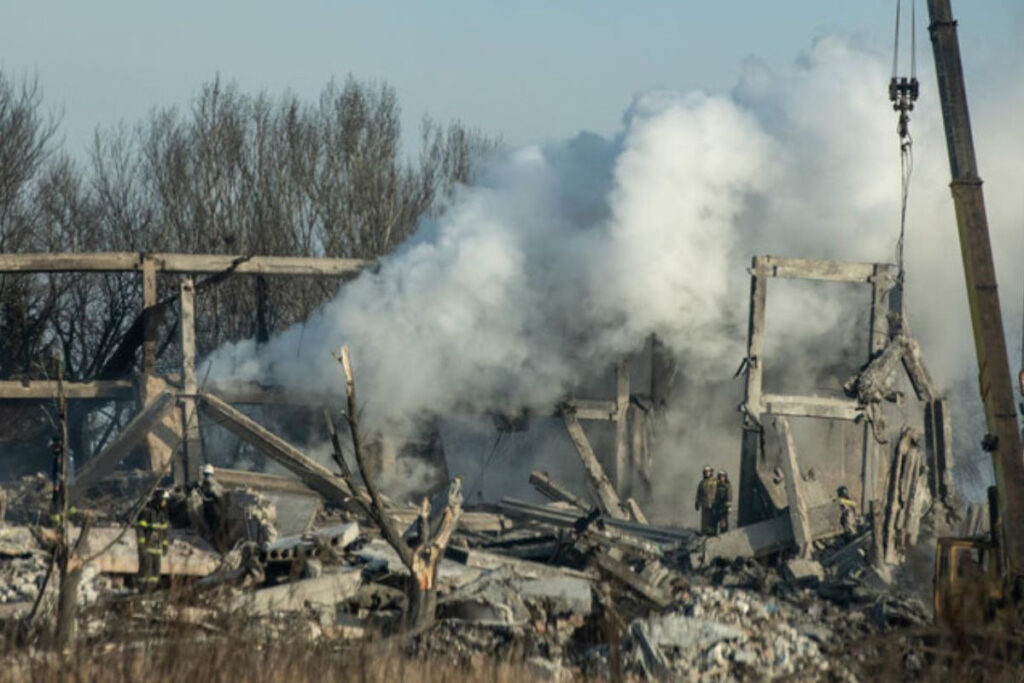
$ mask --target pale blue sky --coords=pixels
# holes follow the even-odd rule
[[[776,69],[790,63],[820,35],[839,30],[881,54],[890,52],[895,0],[727,0],[697,2],[684,0],[514,0],[350,1],[302,0],[291,2],[188,0],[160,3],[144,0],[63,1],[45,0],[0,0],[0,66],[11,74],[37,73],[49,106],[63,109],[63,133],[72,152],[82,152],[97,125],[136,121],[155,105],[186,104],[202,83],[217,74],[249,91],[286,89],[313,98],[332,75],[388,80],[398,90],[408,137],[425,113],[440,119],[457,118],[515,144],[558,139],[585,129],[607,134],[615,129],[634,94],[656,87],[726,91],[735,83],[744,58],[757,57]],[[1021,55],[1024,4],[1017,0],[953,0],[968,70],[989,71]],[[923,0],[919,0],[919,59],[931,60]]]

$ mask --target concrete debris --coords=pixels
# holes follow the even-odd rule
[[[828,677],[833,669],[845,669],[824,655],[818,641],[800,632],[791,622],[790,609],[774,602],[765,603],[753,595],[713,588],[694,588],[680,606],[671,612],[636,621],[631,624],[631,665],[642,671],[650,669],[651,656],[643,653],[653,647],[658,649],[660,665],[668,670],[666,678],[679,680],[712,679],[722,680],[751,678],[766,679],[792,675],[806,681]],[[649,644],[637,642],[638,633],[644,633]]]
[[[290,582],[276,586],[242,594],[235,601],[235,607],[255,614],[267,614],[278,611],[290,611],[319,606],[332,608],[339,603],[355,594],[362,582],[361,572],[355,568],[323,575],[319,577]]]
[[[813,560],[801,558],[794,558],[787,561],[784,567],[784,575],[788,581],[794,584],[799,585],[809,584],[813,585],[818,583],[824,579],[824,571],[821,564]]]
[[[586,617],[592,613],[592,599],[590,581],[574,577],[535,579],[524,577],[510,567],[483,572],[476,580],[454,591],[440,602],[440,612],[442,616],[480,623],[511,625],[524,624],[534,615],[543,614],[557,618]]]
[[[853,537],[842,527],[840,506],[807,480],[782,493],[808,498],[801,525],[805,551],[801,555],[793,517],[787,513],[711,537],[699,537],[693,530],[616,517],[588,504],[546,474],[534,473],[533,480],[561,501],[547,506],[506,499],[498,509],[467,510],[468,524],[459,524],[432,578],[437,591],[436,624],[407,642],[416,654],[443,654],[460,660],[516,651],[537,679],[557,681],[622,674],[656,680],[855,679],[868,656],[856,649],[866,637],[928,622],[927,611],[900,593],[890,567],[868,565],[875,537],[869,525],[861,525]],[[80,554],[86,563],[77,594],[84,609],[80,631],[98,642],[117,630],[108,620],[131,604],[134,633],[141,638],[158,624],[187,628],[203,636],[232,632],[241,624],[263,642],[295,638],[302,642],[374,639],[400,631],[409,605],[409,571],[371,518],[345,507],[333,507],[302,533],[276,537],[274,507],[261,495],[237,488],[226,495],[233,501],[219,528],[195,528],[186,514],[185,528],[173,528],[160,573],[194,589],[186,603],[160,610],[166,577],[155,594],[135,595],[133,579],[139,568],[134,530],[110,517],[94,525]],[[0,527],[0,621],[26,620],[44,582],[54,530],[17,523]],[[912,501],[929,490],[909,446],[896,455],[905,459],[890,485],[898,501]],[[905,547],[911,540],[909,525],[921,523],[911,505],[890,525]],[[417,510],[387,503],[400,529],[416,520]],[[42,619],[52,619],[57,591],[51,582],[39,609]]]

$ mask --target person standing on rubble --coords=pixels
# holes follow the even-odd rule
[[[214,477],[214,467],[208,463],[202,467],[202,478],[199,488],[202,500],[203,517],[205,524],[211,535],[210,541],[217,545],[215,541],[220,538],[222,531],[222,525],[224,521],[224,488]]]
[[[698,486],[695,505],[695,509],[701,512],[700,532],[704,535],[713,535],[715,531],[713,509],[714,511],[716,481],[713,468],[706,465],[703,470],[703,477]]]
[[[858,526],[858,512],[856,503],[850,496],[848,488],[844,485],[839,487],[837,491],[837,501],[840,506],[840,523],[848,540],[853,538],[856,535]]]
[[[162,558],[168,551],[168,532],[169,526],[167,508],[169,493],[165,490],[157,490],[139,514],[136,524],[139,565],[138,580],[138,588],[140,592],[150,592],[156,589],[160,579]]]
[[[727,473],[723,470],[719,470],[715,487],[715,496],[713,508],[713,525],[715,535],[728,531],[729,527],[729,514],[731,510],[731,502],[732,494],[731,485]]]

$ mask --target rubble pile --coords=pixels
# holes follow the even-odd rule
[[[0,603],[5,604],[10,603],[29,602],[35,599],[45,574],[48,561],[44,556],[32,553],[22,557],[5,557],[0,560]]]
[[[760,676],[767,677],[802,675],[811,678],[820,678],[833,669],[844,678],[850,674],[840,665],[831,663],[820,647],[833,637],[826,625],[800,630],[793,607],[775,602],[763,603],[755,594],[729,589],[699,587],[694,589],[672,611],[633,621],[629,628],[633,653],[641,673],[660,678],[667,672],[695,675],[703,678]]]
[[[839,514],[815,523],[827,531],[802,557],[790,543],[768,553],[742,550],[750,526],[707,538],[691,530],[639,521],[643,513],[611,515],[599,506],[587,510],[581,498],[571,502],[547,476],[536,478],[560,500],[542,505],[507,499],[498,506],[462,510],[457,481],[436,498],[447,503],[419,509],[388,502],[387,512],[407,539],[432,538],[443,525],[439,511],[458,509],[457,521],[439,554],[433,578],[436,600],[429,625],[395,641],[405,654],[467,664],[495,657],[524,666],[540,681],[627,675],[654,680],[730,680],[735,679],[856,680],[865,676],[879,650],[864,645],[931,621],[922,604],[901,594],[870,564],[870,531],[862,527],[853,537],[840,531]],[[82,554],[87,560],[79,590],[79,629],[92,643],[149,641],[241,637],[262,647],[297,642],[331,648],[390,641],[407,632],[412,572],[396,546],[365,507],[334,505],[301,534],[279,536],[271,529],[275,511],[266,498],[240,487],[224,496],[233,502],[220,527],[232,533],[218,535],[204,521],[199,534],[191,525],[203,515],[201,501],[172,525],[158,593],[139,595],[136,539],[132,527],[110,523],[113,513],[92,525]],[[8,524],[0,528],[0,619],[17,620],[31,608],[49,565],[53,533],[43,525]],[[132,500],[103,501],[110,511],[132,509]],[[55,601],[48,596],[41,609],[53,613]],[[765,526],[772,538],[784,538],[783,532]]]

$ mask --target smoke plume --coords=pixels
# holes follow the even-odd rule
[[[656,332],[681,361],[684,384],[671,421],[679,437],[665,442],[659,484],[667,494],[689,484],[689,470],[710,459],[733,468],[738,465],[740,382],[731,376],[745,352],[750,257],[757,254],[891,262],[898,234],[900,172],[895,117],[886,98],[887,60],[834,35],[820,40],[791,66],[777,71],[750,59],[731,94],[652,92],[638,96],[624,114],[621,131],[611,138],[585,133],[560,143],[513,150],[491,167],[477,185],[463,189],[375,272],[365,272],[304,323],[286,330],[260,347],[248,340],[222,348],[207,360],[210,376],[252,380],[339,397],[344,377],[330,356],[342,343],[350,346],[367,420],[377,427],[399,428],[425,415],[448,415],[485,409],[526,407],[549,412],[556,402]],[[970,387],[975,367],[934,75],[924,72],[921,98],[911,122],[916,158],[906,234],[907,314],[937,383],[946,388]],[[767,365],[777,369],[778,381],[799,384],[806,391],[839,391],[838,380],[826,368],[863,362],[867,342],[863,332],[871,297],[865,289],[772,281],[769,288]],[[999,273],[1013,274],[1021,256],[1021,240],[1011,238],[1022,219],[1020,153],[1011,159],[1004,150],[1024,147],[1021,129],[1005,127],[1004,98],[978,93],[975,124],[982,174],[989,168],[1003,177],[987,196]],[[1019,282],[1003,279],[1004,310],[1015,356],[1020,309]]]

